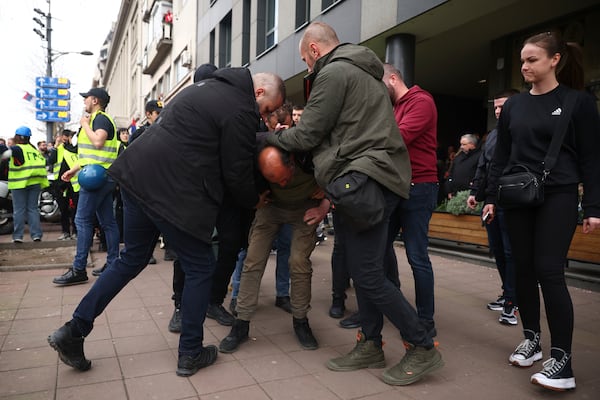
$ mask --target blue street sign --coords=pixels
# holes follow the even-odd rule
[[[70,80],[66,78],[48,77],[36,77],[36,86],[39,87],[49,88],[68,89],[70,88]]]
[[[70,113],[65,111],[36,111],[36,120],[50,122],[70,122]]]
[[[60,89],[46,88],[36,87],[36,97],[39,99],[51,99],[70,100],[70,94],[69,90],[65,89]]]
[[[44,99],[40,99],[36,101],[36,106],[37,110],[44,111],[70,111],[70,100],[58,100]]]

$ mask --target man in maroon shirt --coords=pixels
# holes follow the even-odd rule
[[[409,89],[404,82],[401,73],[392,65],[384,63],[384,75],[382,79],[388,89],[393,106],[396,121],[408,150],[412,171],[410,198],[402,203],[390,218],[389,234],[395,237],[401,229],[407,257],[412,269],[415,282],[416,304],[419,318],[430,333],[432,337],[436,336],[434,320],[434,275],[428,253],[428,228],[431,215],[437,204],[437,197],[439,186],[437,174],[437,111],[432,95],[415,84]],[[392,249],[386,258],[389,268],[397,268],[395,253]]]

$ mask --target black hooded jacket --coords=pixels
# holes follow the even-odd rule
[[[109,168],[108,173],[151,214],[161,216],[181,230],[209,244],[225,190],[229,191],[241,206],[252,209],[258,202],[258,194],[254,184],[256,144],[256,135],[260,116],[255,98],[252,77],[246,68],[227,68],[215,71],[213,78],[202,81],[185,88],[171,100],[161,113],[159,119],[146,130]]]

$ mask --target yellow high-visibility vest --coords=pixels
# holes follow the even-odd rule
[[[113,139],[107,139],[101,149],[98,149],[94,146],[83,128],[80,129],[78,136],[78,161],[80,166],[82,167],[89,164],[98,164],[106,168],[110,167],[117,157],[119,144],[116,125],[111,117],[107,114],[100,110],[93,113],[90,120],[90,126],[93,126],[93,122],[96,116],[99,114],[105,115],[113,125],[114,131]]]
[[[73,152],[68,150],[61,144],[57,149],[57,160],[55,164],[54,163],[53,173],[57,180],[62,178],[59,176],[62,163],[63,160],[65,160],[70,170],[74,165],[78,163],[78,155]],[[70,182],[75,192],[78,192],[80,188],[78,181],[77,174],[70,179]]]
[[[8,189],[22,189],[39,183],[42,189],[49,186],[46,169],[46,160],[40,152],[32,144],[17,144],[17,146],[21,148],[24,158],[24,164],[19,166],[14,163],[14,157],[11,157],[9,165],[8,184]]]

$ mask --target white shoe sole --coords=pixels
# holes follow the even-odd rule
[[[574,377],[568,378],[564,378],[550,379],[541,373],[537,373],[531,376],[531,383],[536,384],[548,389],[556,391],[563,391],[575,389],[576,386]]]
[[[533,362],[540,361],[543,357],[541,350],[540,352],[536,353],[531,357],[527,359],[522,359],[516,358],[513,353],[509,358],[509,361],[512,365],[520,367],[530,367],[535,363]]]

